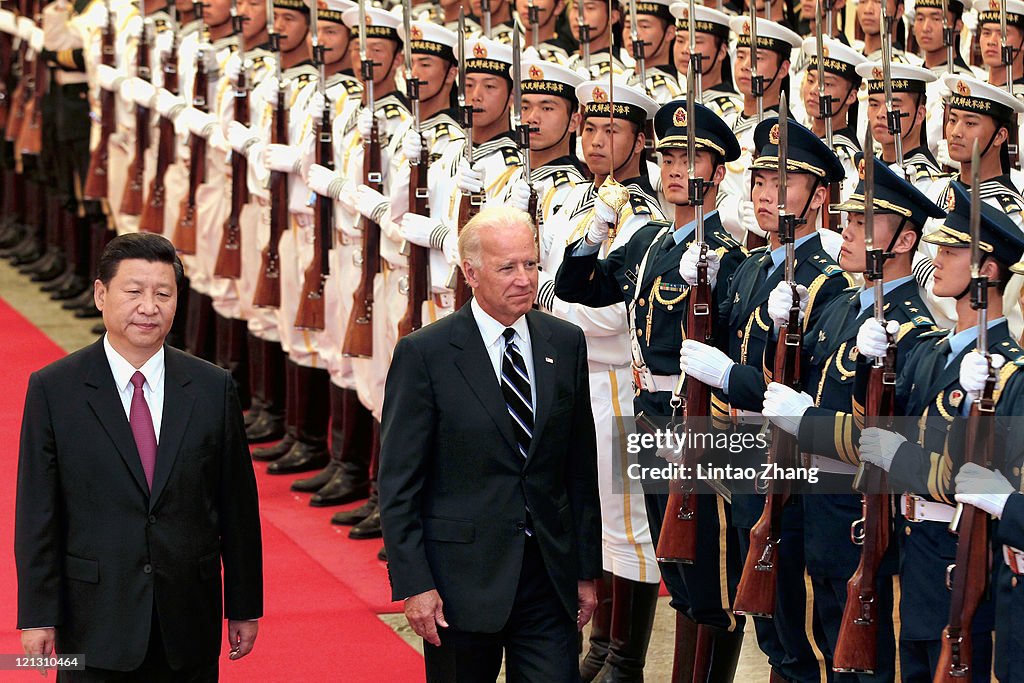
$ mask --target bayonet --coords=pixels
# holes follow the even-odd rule
[[[513,63],[512,68],[513,92],[513,108],[512,121],[517,137],[517,143],[522,155],[524,167],[523,174],[530,189],[531,199],[536,204],[536,193],[532,177],[532,167],[530,143],[530,126],[523,122],[521,47],[519,34],[516,30],[512,38]],[[539,228],[540,221],[538,216],[534,215],[532,217]]]
[[[882,45],[881,49],[882,55],[883,87],[887,117],[887,125],[889,134],[893,136],[896,155],[896,161],[901,173],[905,174],[902,141],[902,113],[893,106],[891,71],[892,49],[891,39],[892,35],[892,18],[887,15],[887,0],[880,2],[882,33],[881,37]]]
[[[942,0],[942,26],[943,42],[946,48],[947,54],[947,59],[946,70],[948,74],[954,74],[954,30],[949,18],[949,11],[948,0]]]
[[[531,32],[531,43],[534,48],[539,50],[539,8],[534,2],[534,0],[529,0],[527,7],[527,23]]]
[[[970,244],[970,264],[972,288],[971,307],[977,311],[978,334],[977,339],[977,351],[989,359],[991,374],[991,360],[989,356],[987,338],[988,293],[989,279],[981,273],[983,258],[980,234],[981,212],[980,185],[980,156],[977,139],[973,145],[970,184],[970,210],[969,214]]]
[[[637,13],[636,0],[629,0],[628,6],[630,21],[630,36],[633,56],[638,74],[639,74],[641,86],[646,93],[647,90],[646,68],[644,51],[646,43],[640,39],[637,24]]]
[[[591,75],[590,32],[590,28],[585,19],[583,7],[583,0],[575,0],[577,11],[577,22],[580,47],[585,68],[589,78]]]
[[[483,36],[490,39],[492,27],[491,22],[491,13],[490,0],[481,0],[482,26]]]
[[[826,90],[824,61],[825,57],[822,24],[822,0],[818,0],[815,5],[816,20],[815,24],[816,28],[815,33],[817,57],[817,80],[819,104],[819,113],[824,122],[825,136],[825,141],[829,148],[833,149],[833,128],[832,124],[833,110],[833,102],[831,96],[827,94]]]
[[[750,0],[750,61],[751,83],[751,94],[756,98],[757,118],[757,123],[760,124],[764,116],[763,100],[764,90],[764,80],[758,71],[758,47],[757,14],[755,8],[755,0]]]

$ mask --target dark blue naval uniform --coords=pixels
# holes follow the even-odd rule
[[[644,361],[654,375],[679,375],[679,351],[686,326],[689,287],[679,273],[679,261],[693,239],[692,235],[678,245],[670,232],[672,226],[668,222],[653,221],[633,235],[629,242],[599,261],[597,254],[574,255],[580,240],[569,244],[555,281],[555,295],[566,301],[599,308],[624,301],[632,314],[633,332]],[[699,495],[697,512],[698,526],[697,561],[692,565],[660,563],[662,575],[672,597],[672,606],[697,622],[731,630],[742,629],[743,621],[732,614],[731,605],[742,564],[736,544],[718,521],[729,517],[729,506],[718,496]],[[713,297],[726,288],[733,274],[745,257],[745,251],[722,227],[716,211],[705,218],[705,238],[710,250],[719,254],[721,264]],[[635,413],[664,418],[671,415],[671,391],[651,392],[637,388],[634,403]],[[652,537],[657,544],[667,503],[667,495],[645,495]],[[724,592],[719,568],[724,557],[728,575]],[[715,330],[724,330],[720,322]]]
[[[773,262],[767,246],[753,251],[734,276],[727,297],[722,301],[720,315],[728,320],[728,354],[736,364],[729,373],[727,395],[719,395],[714,408],[724,415],[730,408],[748,411],[760,411],[774,358],[766,356],[766,349],[775,349],[773,323],[766,310],[770,292],[786,277],[784,264],[769,272]],[[801,507],[794,496],[784,510],[782,538],[780,542],[777,602],[774,619],[754,618],[760,647],[776,671],[791,681],[821,681],[823,667],[830,676],[830,657],[822,665],[816,651],[824,652],[824,635],[816,618],[811,635],[806,632],[806,607],[809,602],[805,587]],[[825,251],[817,233],[796,246],[795,280],[808,288],[809,299],[805,315],[804,330],[814,328],[826,306],[852,284],[852,280]],[[764,496],[752,494],[733,494],[733,522],[744,557],[749,546],[749,533],[764,509]],[[757,453],[755,460],[764,463],[764,453]]]
[[[863,322],[874,315],[873,305],[862,311],[862,288],[851,288],[828,305],[804,339],[803,387],[816,401],[804,414],[798,436],[801,451],[844,462],[851,468],[859,464],[858,444],[864,411],[862,401],[856,399],[855,384],[866,377],[871,365],[857,352],[856,337]],[[816,493],[802,496],[804,524],[804,556],[814,591],[814,607],[824,629],[829,649],[834,652],[845,606],[847,582],[859,564],[861,548],[850,540],[851,525],[862,516],[861,496],[852,492],[852,472],[820,474],[819,483],[825,491],[851,490],[850,494]],[[885,318],[901,324],[897,335],[897,372],[901,371],[922,333],[935,330],[930,315],[920,296],[916,281],[910,277],[883,296]],[[895,640],[891,616],[893,603],[893,576],[897,571],[897,543],[893,542],[880,568],[876,591],[881,624],[878,633],[877,665],[874,674],[858,676],[861,681],[891,681],[895,679]]]
[[[960,416],[966,396],[959,383],[960,362],[975,346],[969,345],[947,363],[951,352],[947,332],[923,334],[929,343],[921,343],[912,353],[897,382],[897,409],[901,415],[922,416],[916,434],[904,434],[908,439],[896,452],[891,466],[889,480],[894,490],[915,493],[930,501],[954,505],[954,476],[962,461],[961,453],[947,443],[954,417]],[[957,537],[950,532],[947,523],[936,521],[912,521],[906,519],[901,534],[901,605],[900,661],[904,681],[930,681],[938,660],[942,630],[948,621],[951,595],[946,588],[946,569],[956,558]],[[979,607],[972,624],[974,639],[972,658],[973,681],[989,681],[993,608],[991,600],[986,600]],[[1010,334],[1005,320],[999,320],[988,330],[988,349],[1008,357],[1004,380],[1019,367],[1021,351]],[[997,402],[997,414],[1003,414],[1007,407]]]

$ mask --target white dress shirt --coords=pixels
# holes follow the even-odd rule
[[[164,401],[165,355],[163,346],[139,369],[146,379],[143,388],[144,397],[149,407],[157,440],[159,442]],[[104,347],[115,385],[124,409],[126,417],[130,420],[131,401],[134,393],[134,387],[131,383],[131,378],[137,370],[112,347],[106,335],[104,335]]]
[[[496,320],[482,309],[476,299],[472,298],[470,306],[499,384],[501,384],[501,367],[505,346],[503,335],[506,326]],[[509,327],[515,330],[514,342],[524,360],[530,381],[531,399],[534,414],[536,414],[536,388],[534,362],[528,324],[524,314]]]

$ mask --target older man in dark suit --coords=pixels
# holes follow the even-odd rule
[[[394,598],[406,601],[405,613],[414,630],[424,638],[428,681],[494,681],[505,650],[508,681],[577,681],[577,630],[588,621],[596,603],[593,580],[602,574],[594,423],[590,405],[585,338],[579,328],[531,308],[537,288],[537,248],[530,216],[514,208],[486,209],[466,225],[458,240],[463,271],[475,298],[457,312],[402,339],[396,348],[385,391],[379,483],[384,537]]]
[[[61,673],[64,681],[217,681],[223,611],[227,617],[231,660],[245,656],[253,647],[262,610],[262,562],[257,493],[235,388],[229,373],[163,344],[174,317],[181,265],[170,242],[157,234],[138,233],[119,236],[108,245],[101,259],[94,295],[107,331],[103,339],[31,375],[26,399],[19,460],[15,546],[19,588],[18,625],[26,654],[83,653],[87,670]]]

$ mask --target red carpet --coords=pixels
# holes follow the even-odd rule
[[[262,619],[255,651],[244,659],[233,663],[222,657],[222,681],[338,681],[346,683],[422,681],[423,671],[422,658],[375,615],[380,611],[395,611],[389,599],[385,567],[374,558],[380,546],[378,541],[351,542],[327,523],[334,509],[314,510],[287,489],[292,478],[269,477],[257,466],[263,524],[266,616]],[[8,559],[0,564],[0,653],[21,653],[16,623],[16,575],[13,557],[13,532],[18,440],[24,395],[29,373],[64,355],[61,349],[0,298],[0,327],[3,331],[3,359],[0,369],[4,379],[0,400],[0,494],[0,544]],[[17,673],[0,671],[0,680],[41,680],[36,672]]]

